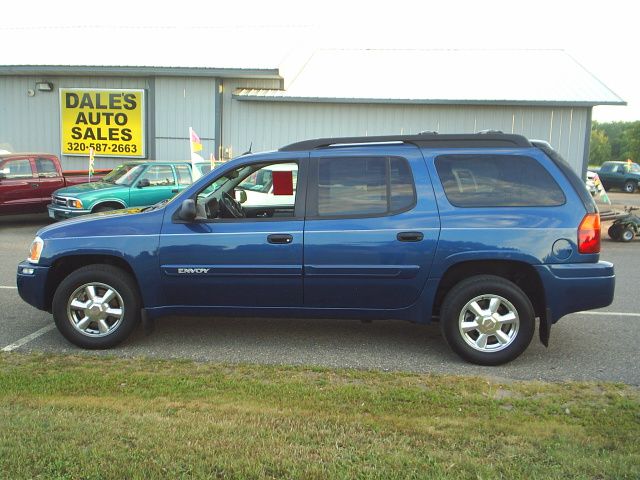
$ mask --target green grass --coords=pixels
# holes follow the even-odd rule
[[[403,478],[538,479],[557,478],[640,478],[640,393],[635,388],[617,384],[589,383],[492,382],[481,378],[300,367],[213,364],[178,361],[131,360],[39,355],[4,354],[0,356],[0,478],[84,479],[201,478],[373,478],[386,479]]]

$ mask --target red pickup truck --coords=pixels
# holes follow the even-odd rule
[[[51,203],[51,196],[54,191],[62,187],[88,182],[89,178],[86,172],[63,172],[58,158],[54,154],[38,153],[8,153],[0,154],[0,214],[12,214],[46,212],[46,204]],[[100,170],[90,179],[98,181],[109,170]]]

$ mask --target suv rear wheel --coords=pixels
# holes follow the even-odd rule
[[[109,265],[97,264],[83,267],[71,273],[60,283],[54,295],[52,308],[54,320],[58,329],[66,339],[78,346],[90,349],[100,349],[113,347],[128,337],[140,320],[140,304],[136,283],[130,275],[121,269]]]
[[[441,307],[440,321],[442,333],[450,347],[465,360],[482,365],[497,365],[506,363],[518,357],[527,347],[531,341],[535,330],[535,315],[531,302],[524,292],[512,282],[501,277],[489,275],[479,275],[461,281],[448,292]]]

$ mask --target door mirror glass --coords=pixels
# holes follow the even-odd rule
[[[144,178],[140,180],[137,185],[137,188],[143,188],[148,187],[150,186],[150,182],[149,179],[145,178]]]
[[[193,221],[196,217],[196,207],[194,199],[187,199],[182,202],[178,216],[181,220],[189,222]]]

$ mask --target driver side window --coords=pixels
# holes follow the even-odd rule
[[[145,179],[149,180],[150,186],[171,186],[175,185],[175,180],[172,167],[169,165],[154,165],[147,168],[140,180]]]
[[[210,220],[223,219],[253,219],[257,220],[278,217],[294,217],[295,207],[298,166],[298,162],[270,162],[264,163],[244,165],[215,179],[198,193],[196,205],[198,217]]]

